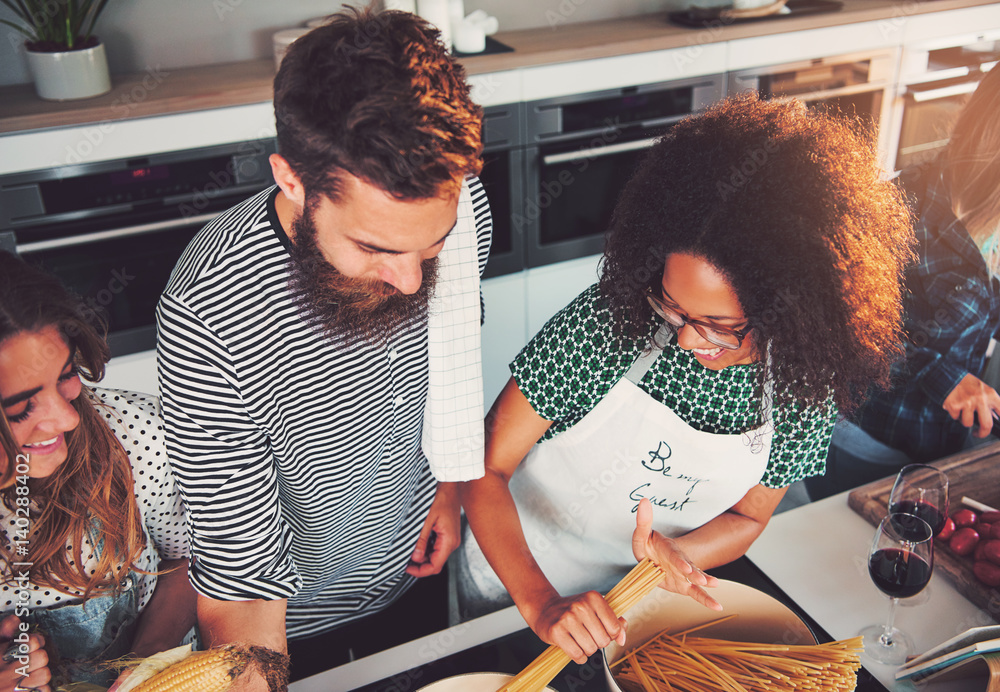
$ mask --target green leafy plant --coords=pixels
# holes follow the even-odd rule
[[[97,43],[97,38],[92,36],[93,26],[109,0],[0,0],[6,6],[12,11],[20,23],[0,19],[0,23],[10,26],[26,36],[26,45],[31,51],[46,52],[68,51],[88,48]]]

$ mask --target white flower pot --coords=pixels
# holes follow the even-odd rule
[[[29,69],[33,77],[38,96],[44,99],[60,101],[87,98],[106,93],[112,89],[104,46],[99,43],[87,49],[62,52],[42,52],[26,51]]]

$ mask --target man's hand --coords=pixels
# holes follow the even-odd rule
[[[426,518],[406,572],[415,577],[425,577],[440,573],[450,555],[460,543],[460,505],[457,483],[439,483],[435,497]]]
[[[953,419],[958,420],[967,428],[972,428],[978,419],[979,424],[978,430],[974,432],[975,437],[984,438],[990,434],[993,423],[993,411],[1000,412],[1000,396],[997,391],[972,374],[967,374],[949,394],[943,403],[943,407]]]

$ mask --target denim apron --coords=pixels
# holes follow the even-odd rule
[[[33,609],[26,620],[40,630],[46,638],[47,648],[52,658],[53,676],[67,677],[70,682],[88,682],[107,687],[118,677],[118,671],[104,667],[103,662],[120,658],[129,652],[137,629],[140,574],[131,572],[123,578],[114,592],[90,598],[82,603]],[[97,556],[103,551],[104,541],[102,537],[94,551]],[[93,526],[91,537],[97,533],[98,528]]]

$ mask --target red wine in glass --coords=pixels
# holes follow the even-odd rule
[[[869,573],[877,588],[892,598],[908,598],[920,592],[929,582],[932,572],[931,566],[922,558],[910,551],[894,548],[884,548],[872,554],[869,560]]]
[[[947,516],[932,503],[920,500],[906,499],[891,504],[888,511],[892,514],[898,513],[912,515],[924,520],[931,528],[935,536],[943,529]]]

